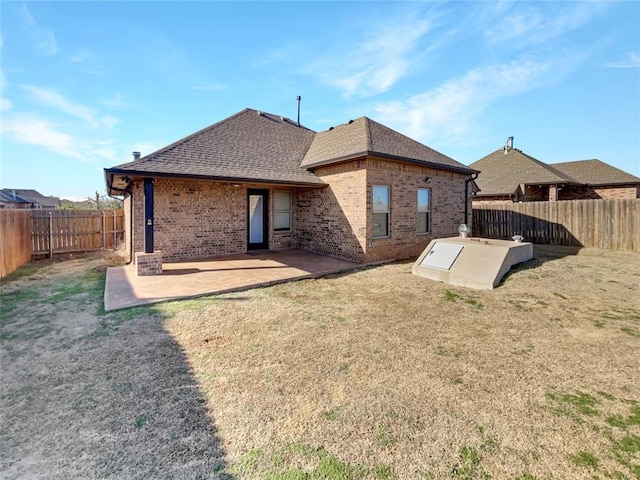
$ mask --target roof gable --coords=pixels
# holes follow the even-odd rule
[[[316,134],[314,139],[300,166],[311,168],[369,155],[421,164],[432,167],[474,174],[474,170],[441,153],[402,134],[366,117],[361,117],[347,123]]]
[[[298,126],[291,120],[251,109],[246,109],[238,113],[137,160],[108,169],[120,173],[155,174],[233,179],[306,184],[323,184],[324,182],[313,174],[300,167],[299,163],[314,137],[314,131]]]
[[[592,159],[588,160],[576,161],[551,164],[555,169],[573,178],[578,182],[589,185],[599,185],[634,184],[640,183],[640,178],[626,172],[610,165],[597,159]]]
[[[502,195],[515,193],[520,184],[564,184],[569,183],[574,184],[579,183],[570,176],[528,155],[517,149],[509,149],[505,152],[503,147],[469,165],[470,167],[482,171],[476,182],[481,190],[480,195]]]

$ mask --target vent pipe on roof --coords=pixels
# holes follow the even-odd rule
[[[135,161],[140,159],[140,152],[136,151],[134,151],[133,153],[132,151],[133,160]]]
[[[297,126],[300,127],[300,110],[301,96],[298,95],[297,98],[297,106],[298,110],[297,121]]]
[[[513,149],[513,144],[514,138],[513,136],[509,136],[507,140],[504,148],[504,152],[505,154],[508,153],[509,150]]]

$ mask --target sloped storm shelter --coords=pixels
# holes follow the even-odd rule
[[[466,236],[466,225],[461,225],[461,235],[457,237],[441,238],[432,240],[415,262],[412,268],[412,273],[418,276],[458,286],[489,290],[498,286],[504,275],[510,270],[513,265],[533,259],[533,243],[522,242],[522,237],[516,236],[513,241],[481,238],[470,238]]]

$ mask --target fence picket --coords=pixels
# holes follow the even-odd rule
[[[39,210],[32,213],[31,226],[32,245],[33,255],[37,255],[93,251],[110,248],[117,248],[117,243],[124,240],[124,215],[122,210],[105,211],[91,210],[74,210],[62,211],[58,210],[48,211]],[[106,218],[112,218],[113,222],[109,225]],[[113,236],[112,242],[105,241]]]
[[[608,200],[580,200],[549,202],[535,202],[492,204],[473,204],[473,236],[508,239],[517,234],[522,235],[528,241],[535,243],[640,251],[640,199],[630,200],[606,199]]]

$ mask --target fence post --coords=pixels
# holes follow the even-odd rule
[[[104,250],[106,247],[106,215],[104,209],[102,212],[102,249]]]
[[[50,211],[48,212],[49,222],[49,258],[53,258],[53,235],[52,216],[52,212]]]
[[[112,249],[116,249],[117,238],[116,235],[116,211],[112,209],[112,224],[113,236],[113,240]]]

